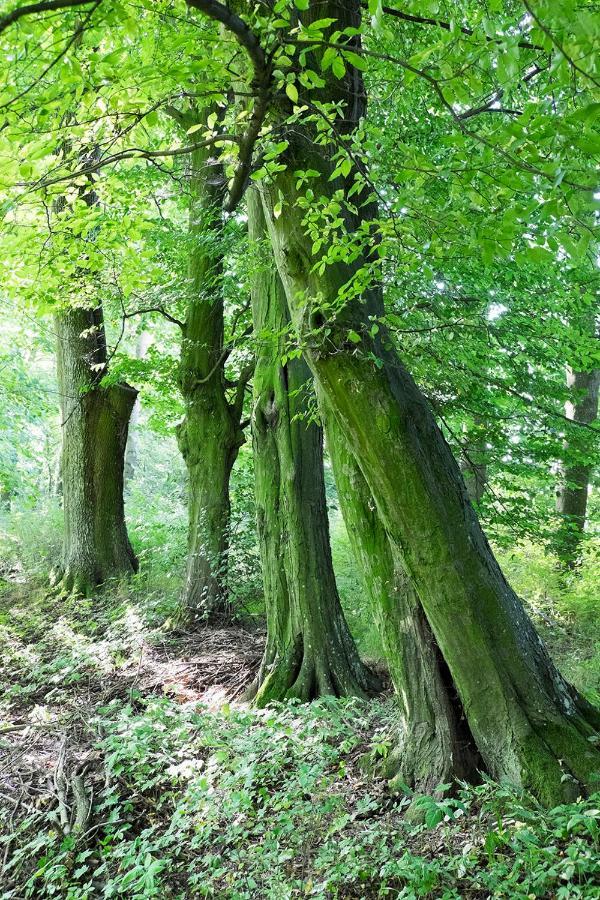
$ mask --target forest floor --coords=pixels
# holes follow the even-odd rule
[[[242,699],[259,663],[264,636],[257,627],[201,630],[189,636],[171,632],[149,620],[141,603],[116,590],[92,601],[52,599],[40,585],[27,583],[17,570],[5,573],[0,585],[0,898],[14,900],[31,897],[222,898],[226,900],[281,900],[298,897],[377,898],[600,897],[600,796],[549,811],[501,786],[485,783],[442,802],[424,798],[420,825],[404,820],[410,796],[392,796],[371,767],[389,751],[394,722],[393,701],[388,695],[369,702],[324,700],[308,705],[286,704],[253,711]],[[539,622],[557,655],[593,655],[592,638],[573,631],[541,609]]]

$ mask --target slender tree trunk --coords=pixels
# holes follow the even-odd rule
[[[224,318],[222,283],[223,251],[223,230],[222,209],[224,177],[220,166],[214,163],[205,151],[196,151],[192,156],[190,222],[190,231],[194,243],[190,264],[191,296],[183,329],[179,375],[179,383],[185,405],[185,416],[177,431],[178,444],[187,467],[189,478],[189,504],[188,561],[179,619],[181,624],[227,620],[230,616],[227,586],[227,563],[230,513],[229,484],[232,467],[244,438],[240,423],[241,410],[228,402],[225,385]]]
[[[565,567],[571,569],[577,566],[582,539],[585,528],[590,479],[592,474],[595,447],[590,449],[590,435],[582,430],[581,434],[576,436],[580,440],[568,442],[565,446],[565,458],[571,460],[564,465],[562,473],[562,482],[557,493],[557,511],[563,519],[558,534],[557,546],[559,558]],[[600,368],[589,372],[576,372],[567,366],[567,385],[573,396],[565,405],[565,412],[568,418],[582,423],[591,424],[596,421],[598,412],[598,397],[600,385]]]
[[[130,417],[125,458],[124,480],[126,487],[133,478],[138,464],[138,437],[137,433],[139,422],[141,407],[139,394],[136,398],[134,406]],[[152,340],[151,334],[148,331],[144,330],[140,332],[136,345],[136,359],[140,360],[145,358],[147,352]]]
[[[299,357],[282,362],[290,321],[284,289],[271,259],[254,276],[252,292],[253,321],[257,344],[252,425],[255,467],[257,513],[267,615],[267,644],[258,676],[252,690],[257,705],[293,697],[308,701],[320,695],[364,696],[378,689],[377,679],[362,663],[344,617],[338,595],[332,563],[323,470],[323,429],[310,416],[309,404],[312,394],[312,379],[307,364]],[[256,248],[266,235],[261,203],[254,190],[248,198],[250,238]]]
[[[325,429],[341,509],[351,545],[360,569],[387,660],[399,705],[400,715],[394,749],[383,763],[384,772],[392,779],[392,787],[406,785],[420,792],[430,794],[439,786],[455,779],[474,779],[481,764],[459,700],[399,551],[390,540],[382,525],[370,491],[335,417],[328,412]],[[327,410],[326,401],[320,397],[320,408]]]
[[[478,417],[471,427],[465,427],[464,433],[465,442],[460,457],[459,465],[465,484],[470,501],[477,507],[483,498],[488,480],[487,457],[485,442],[485,429],[481,420]]]
[[[102,311],[99,306],[96,310],[77,308],[68,309],[56,315],[58,378],[61,402],[63,445],[61,461],[64,519],[64,543],[62,563],[52,578],[61,590],[87,595],[107,579],[129,574],[137,570],[137,561],[128,538],[124,515],[123,486],[124,458],[129,419],[137,391],[123,382],[104,388],[98,384],[107,362]]]
[[[364,477],[386,532],[399,550],[454,686],[447,699],[452,704],[457,693],[476,747],[490,775],[529,789],[549,804],[591,789],[600,766],[600,754],[594,743],[600,716],[559,674],[520,603],[503,576],[471,506],[458,467],[426,401],[409,374],[384,326],[374,335],[369,316],[378,308],[358,286],[364,281],[361,269],[375,263],[368,254],[355,252],[352,264],[330,260],[316,267],[304,221],[306,202],[294,171],[311,169],[322,174],[309,183],[314,196],[330,197],[340,185],[330,180],[331,167],[308,130],[303,133],[296,128],[290,132],[285,171],[261,185],[268,227],[295,326],[305,346],[309,365]],[[330,100],[346,93],[343,126],[347,130],[362,112],[360,73],[348,68],[344,81],[331,86]],[[359,23],[360,3],[333,1],[311,4],[310,15],[337,18],[337,28]],[[358,237],[356,217],[342,209],[347,228]],[[280,197],[286,198],[283,210],[278,206]]]

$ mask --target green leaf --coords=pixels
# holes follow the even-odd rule
[[[332,62],[332,71],[336,78],[341,79],[345,76],[346,68],[342,58],[338,55],[336,55]]]
[[[365,71],[368,67],[366,59],[360,55],[352,51],[343,50],[343,54],[344,58],[352,65],[356,68],[361,71]]]
[[[297,103],[299,97],[297,88],[295,84],[290,82],[286,84],[286,93],[288,97],[293,103]]]

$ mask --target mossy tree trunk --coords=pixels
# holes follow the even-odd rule
[[[190,262],[191,295],[182,332],[179,384],[185,404],[185,416],[177,431],[178,444],[186,464],[189,477],[189,499],[188,560],[179,618],[181,625],[222,621],[230,617],[227,583],[227,562],[230,516],[229,486],[231,471],[244,437],[240,423],[243,399],[243,386],[232,403],[228,400],[225,373],[223,274],[223,227],[222,206],[225,186],[222,168],[202,149],[193,153],[190,183],[190,232],[193,243]]]
[[[316,267],[304,221],[306,200],[293,172],[311,169],[322,173],[309,184],[315,196],[330,197],[340,184],[330,180],[331,169],[320,146],[317,154],[312,133],[295,129],[288,133],[287,169],[261,185],[267,224],[294,321],[315,379],[366,481],[381,522],[402,559],[451,678],[475,744],[488,773],[529,789],[549,804],[593,788],[600,765],[600,753],[594,743],[600,715],[560,676],[513,590],[501,572],[468,499],[461,473],[424,397],[407,370],[384,326],[374,335],[369,316],[376,307],[360,287],[365,270],[376,263],[366,248],[361,255],[354,247],[352,263],[344,263],[337,251],[324,267]],[[342,84],[331,84],[331,100],[346,92],[343,127],[346,131],[362,112],[360,73],[348,69]],[[331,1],[311,4],[310,15],[337,19],[336,27],[359,23],[360,3]],[[348,231],[360,240],[356,216],[342,209]]]
[[[293,697],[306,701],[322,695],[363,696],[379,688],[376,677],[362,664],[341,608],[332,564],[323,469],[323,438],[321,426],[311,417],[312,377],[305,361],[297,357],[282,362],[290,323],[284,289],[271,258],[254,273],[252,292],[253,325],[257,344],[252,425],[255,467],[257,513],[267,616],[267,644],[258,676],[252,690],[257,705]],[[257,251],[266,234],[261,202],[254,190],[248,197],[250,239]]]
[[[565,457],[567,461],[562,471],[556,506],[562,520],[558,535],[557,544],[558,555],[563,565],[571,570],[576,567],[579,560],[580,550],[586,522],[587,507],[590,481],[596,456],[597,443],[590,440],[591,434],[582,428],[580,434],[574,434],[565,447]],[[598,412],[598,397],[600,385],[600,368],[587,372],[577,372],[567,367],[567,385],[572,395],[571,399],[566,403],[565,411],[568,418],[584,424],[591,424],[596,421]]]
[[[62,563],[53,574],[53,581],[61,590],[89,595],[96,586],[112,578],[130,574],[137,570],[137,561],[128,537],[124,516],[123,485],[124,458],[129,419],[136,397],[136,390],[123,382],[101,387],[100,380],[106,373],[107,358],[102,308],[67,308],[56,315],[57,351],[57,366],[62,418],[62,444],[61,467],[64,518],[64,543]]]
[[[341,509],[352,549],[362,574],[365,587],[389,666],[391,677],[398,700],[400,715],[394,749],[382,762],[383,771],[392,779],[392,786],[407,786],[419,792],[430,794],[440,785],[459,779],[473,779],[481,763],[452,682],[400,553],[390,540],[379,518],[377,509],[363,475],[334,416],[327,409],[326,401],[320,397],[320,405],[325,413],[325,430]]]

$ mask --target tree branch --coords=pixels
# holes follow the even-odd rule
[[[67,175],[52,179],[42,177],[37,183],[33,184],[33,188],[37,189],[68,181],[83,175],[89,175],[107,166],[123,160],[134,158],[153,160],[159,158],[164,158],[190,154],[196,150],[210,146],[220,142],[235,143],[240,143],[241,139],[237,136],[228,134],[220,134],[198,143],[184,147],[160,151],[150,151],[139,148],[130,148],[99,160],[91,164],[86,165]]]
[[[157,313],[163,316],[167,320],[183,329],[185,326],[183,322],[170,314],[162,307],[150,307],[142,308],[126,313],[122,313],[122,318],[127,319],[148,313]]]
[[[533,10],[530,3],[525,0],[523,0],[525,8],[543,33],[545,34],[567,62],[573,69],[598,87],[600,87],[600,81],[599,81],[583,69],[569,56],[562,45],[549,28],[542,22],[537,14]]]
[[[226,6],[216,0],[186,0],[187,5],[198,10],[214,20],[219,22],[234,35],[236,39],[245,50],[250,58],[256,77],[260,76],[267,67],[268,61],[257,36],[242,18],[237,15]]]
[[[420,24],[435,26],[448,31],[452,31],[453,27],[451,23],[438,19],[414,15],[397,10],[387,6],[382,7],[384,14],[410,22]],[[522,39],[518,44],[519,48],[541,51],[545,48],[530,42]],[[458,29],[462,34],[469,36],[475,36],[474,30],[464,26],[459,26]],[[491,43],[502,44],[503,38],[496,38],[485,35],[485,40]]]
[[[93,0],[42,0],[42,2],[17,7],[5,16],[0,19],[0,34],[23,17],[41,12],[67,8],[77,7],[90,4]]]
[[[254,72],[253,85],[256,96],[253,109],[245,135],[239,141],[239,160],[224,208],[225,212],[233,212],[239,203],[247,184],[252,168],[253,151],[266,115],[270,99],[271,63],[264,51],[257,36],[243,19],[217,0],[186,0],[187,5],[198,10],[221,24],[229,31],[248,54]]]
[[[246,388],[255,370],[255,361],[253,360],[242,368],[237,381],[234,398],[231,404],[231,409],[236,423],[240,422],[243,410],[244,397]]]
[[[44,69],[40,75],[18,94],[6,102],[0,105],[0,110],[5,109],[24,97],[31,91],[66,54],[69,50],[81,37],[93,15],[103,0],[95,0],[93,7],[88,12],[85,18],[77,27],[74,33],[65,46],[55,58]]]

